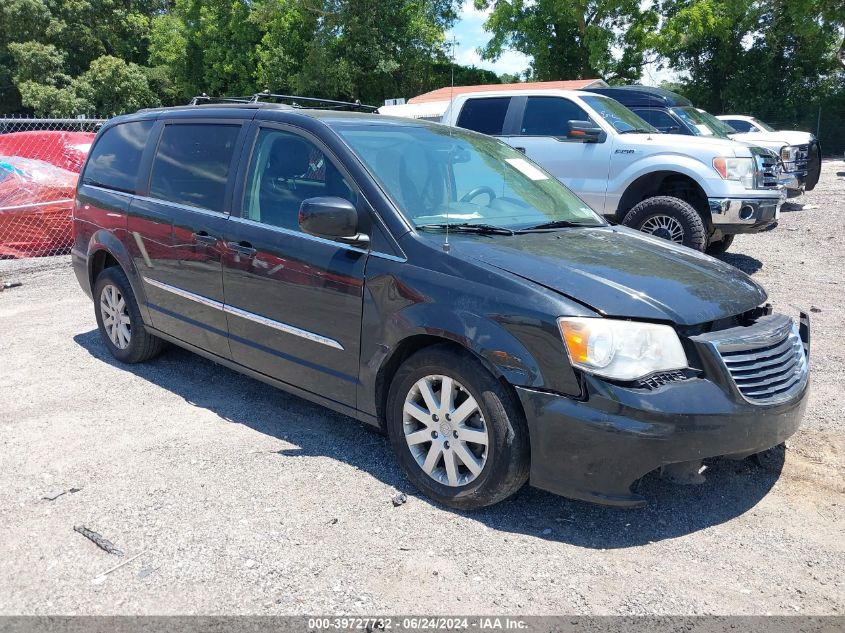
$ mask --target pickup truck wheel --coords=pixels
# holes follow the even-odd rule
[[[678,198],[667,196],[658,196],[644,200],[635,206],[627,213],[622,222],[623,225],[678,243],[699,251],[703,251],[707,245],[706,231],[703,220],[696,210],[688,203]]]
[[[146,330],[131,286],[124,272],[118,267],[109,267],[102,271],[96,280],[93,291],[96,319],[101,338],[111,354],[119,361],[131,364],[145,361],[159,354],[166,344],[163,340],[150,334]]]
[[[724,254],[730,247],[734,239],[735,235],[726,235],[721,239],[710,243],[706,249],[706,253],[713,256]]]
[[[417,488],[435,501],[454,508],[469,510],[492,505],[514,494],[527,481],[529,470],[529,448],[527,427],[522,413],[510,392],[471,355],[438,345],[414,354],[398,370],[391,383],[386,412],[387,430],[393,450],[402,469]]]

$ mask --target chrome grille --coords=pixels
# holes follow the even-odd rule
[[[787,400],[803,389],[808,375],[808,365],[804,346],[797,327],[787,318],[788,324],[782,324],[775,329],[767,332],[754,332],[751,336],[717,342],[716,347],[738,390],[746,400],[759,404],[773,404]]]
[[[773,151],[762,148],[752,147],[751,150],[756,162],[755,179],[755,188],[762,189],[773,189],[779,187],[779,178],[783,168],[779,156]]]

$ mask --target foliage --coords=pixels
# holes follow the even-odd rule
[[[480,51],[486,59],[495,59],[511,48],[526,54],[533,60],[527,74],[498,76],[488,71],[451,64],[444,51],[445,33],[455,23],[459,0],[125,0],[1,0],[0,5],[0,112],[63,116],[122,113],[146,106],[182,104],[196,94],[243,95],[265,90],[379,103],[386,97],[408,97],[449,84],[453,70],[456,85],[600,77],[612,83],[638,82],[644,63],[658,60],[676,73],[673,87],[707,110],[752,113],[781,126],[815,128],[822,107],[822,140],[828,149],[845,149],[845,3],[841,0],[489,0],[473,0],[476,8],[490,10],[485,26],[490,38]]]
[[[511,48],[531,57],[531,80],[573,79],[602,77],[607,79],[632,81],[639,78],[648,48],[650,30],[657,25],[657,14],[638,0],[475,0],[476,9],[492,9],[484,27],[491,32],[492,37],[483,49],[484,59],[496,60],[506,49]]]

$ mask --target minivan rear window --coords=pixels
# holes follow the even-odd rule
[[[150,120],[118,124],[105,130],[93,147],[82,178],[83,184],[96,186],[128,193],[135,193],[141,157],[155,122]]]
[[[236,142],[241,125],[211,124],[169,124],[164,128],[153,163],[150,186],[150,196],[154,198],[216,211],[223,211],[224,195]]]
[[[486,98],[468,99],[463,106],[457,120],[457,126],[490,135],[502,135],[504,124],[511,97],[493,97]]]

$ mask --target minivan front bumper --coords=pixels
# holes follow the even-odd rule
[[[585,398],[580,400],[527,388],[516,388],[528,422],[531,448],[530,485],[567,497],[607,505],[635,508],[646,504],[645,498],[631,491],[631,486],[644,475],[659,467],[721,456],[747,456],[776,446],[791,436],[798,429],[806,407],[809,393],[809,376],[789,400],[771,405],[753,404],[742,397],[725,369],[719,376],[684,376],[656,381],[652,385],[622,386],[585,374]],[[802,314],[802,339],[809,355],[809,320]]]

